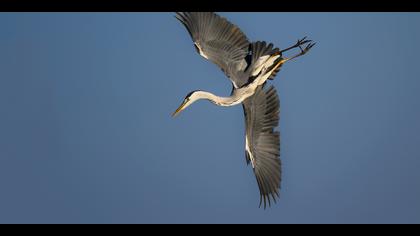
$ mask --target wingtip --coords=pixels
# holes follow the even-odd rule
[[[183,18],[180,12],[175,12],[174,18],[175,18],[181,22],[183,22]]]

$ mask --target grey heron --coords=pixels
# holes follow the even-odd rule
[[[275,202],[279,195],[281,176],[280,145],[280,139],[279,132],[274,130],[279,124],[279,100],[276,90],[272,84],[269,88],[264,87],[267,80],[272,80],[285,62],[303,55],[316,44],[305,38],[298,40],[296,44],[282,50],[274,47],[272,43],[268,44],[264,41],[249,42],[245,34],[235,25],[217,14],[209,12],[177,12],[175,17],[185,26],[192,39],[197,52],[203,57],[219,66],[232,83],[232,91],[229,97],[221,97],[205,91],[197,90],[189,93],[173,114],[173,117],[199,99],[206,99],[219,106],[230,106],[242,104],[244,112],[246,129],[245,136],[245,156],[247,164],[251,163],[260,192],[260,200],[259,207],[263,201],[265,210],[267,200],[270,207],[271,203],[270,197]],[[284,57],[283,53],[294,48],[299,48],[300,52],[290,57]]]

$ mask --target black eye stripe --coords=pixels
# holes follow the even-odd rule
[[[192,91],[188,94],[186,95],[185,99],[189,99],[192,94],[198,91],[201,91],[199,90],[196,90]]]

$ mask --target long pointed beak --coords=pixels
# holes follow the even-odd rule
[[[175,117],[178,113],[179,115],[179,111],[180,113],[184,108],[186,104],[186,103],[184,100],[183,102],[172,115],[172,117]]]

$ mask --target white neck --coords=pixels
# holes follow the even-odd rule
[[[237,102],[235,96],[225,97],[220,97],[213,94],[209,92],[203,91],[197,91],[194,96],[195,98],[193,102],[201,99],[205,99],[210,101],[215,104],[219,106],[232,106],[237,104],[241,102],[242,101]]]
[[[223,97],[217,96],[209,92],[203,91],[199,91],[195,92],[193,100],[190,102],[195,102],[196,100],[205,99],[206,99],[219,106],[233,106],[239,104],[254,93],[254,89],[253,89],[249,87],[243,87],[245,88],[236,89],[234,90],[232,95],[228,97]]]
[[[253,82],[243,87],[234,89],[233,94],[229,97],[223,97],[217,96],[209,92],[203,91],[198,91],[194,92],[193,96],[190,97],[190,104],[191,104],[198,100],[202,99],[206,99],[219,106],[233,106],[242,103],[246,99],[254,94],[257,87],[265,83],[269,77],[277,68],[290,59],[284,59],[278,62],[271,70],[267,72],[266,69],[270,64],[270,66],[281,56],[277,55],[271,57],[264,62],[254,73],[258,72],[264,72],[256,78],[255,78]]]

